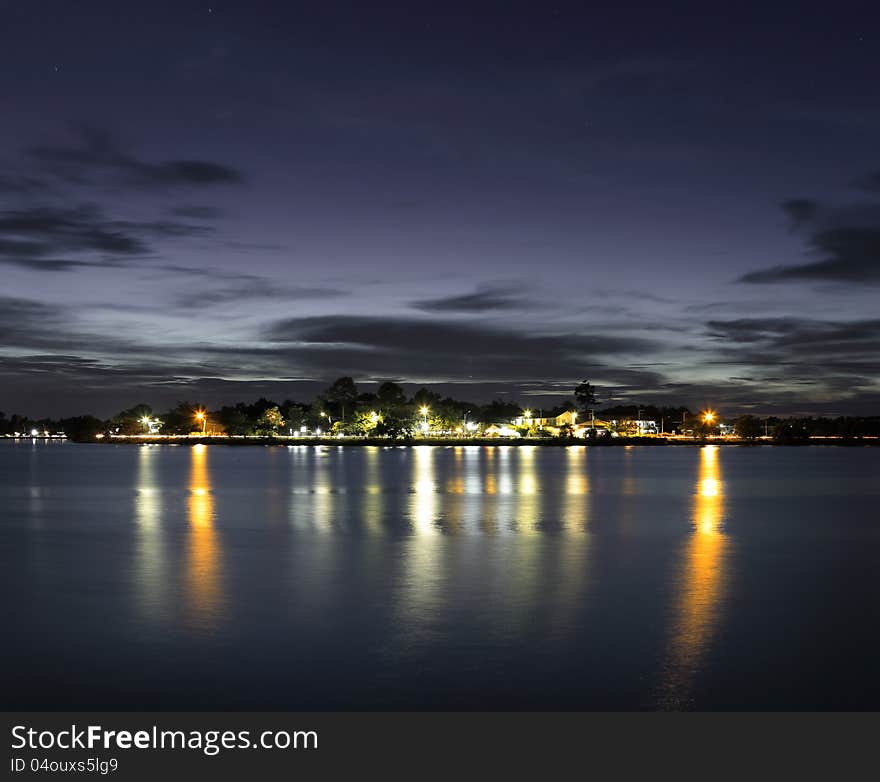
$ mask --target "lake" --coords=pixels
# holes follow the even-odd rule
[[[1,698],[6,709],[280,709],[287,710],[436,709],[645,710],[689,709],[880,709],[880,512],[880,448],[689,446],[645,447],[422,446],[418,447],[86,445],[23,441],[0,443],[0,567],[4,576]]]

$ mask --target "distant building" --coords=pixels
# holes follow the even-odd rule
[[[634,422],[636,429],[638,435],[656,434],[660,432],[655,420],[638,420]]]
[[[557,416],[549,417],[521,416],[514,419],[512,424],[517,427],[535,428],[541,430],[550,430],[552,434],[557,434],[560,429],[565,426],[569,426],[574,427],[579,415],[576,411],[566,411]]]

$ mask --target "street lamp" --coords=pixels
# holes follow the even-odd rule
[[[141,422],[147,432],[150,433],[151,429],[151,422],[149,416],[144,416],[141,418]]]
[[[422,427],[422,431],[426,433],[428,430],[428,424],[427,417],[429,410],[428,406],[423,406],[420,408],[420,412],[423,417]]]
[[[715,419],[715,414],[711,411],[706,411],[704,414],[704,423],[711,425]]]
[[[202,433],[205,434],[206,432],[206,425],[207,421],[205,411],[197,411],[195,415],[196,420],[202,423]]]

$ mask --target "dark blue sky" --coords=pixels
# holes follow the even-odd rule
[[[479,402],[501,393],[532,405],[564,395],[583,377],[601,387],[601,400],[711,404],[725,412],[876,413],[880,407],[880,56],[877,4],[697,4],[477,3],[463,4],[0,2],[0,410],[33,414],[110,413],[141,400],[160,406],[188,397],[213,405],[260,395],[305,398],[338,375],[430,385]]]

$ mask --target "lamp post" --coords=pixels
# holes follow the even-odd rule
[[[427,433],[428,429],[428,424],[427,417],[429,410],[428,406],[423,406],[420,408],[420,412],[423,418],[422,427],[423,433]]]
[[[206,415],[204,411],[197,411],[195,415],[197,421],[201,422],[202,426],[202,434],[204,435],[206,432],[206,426],[207,420]]]
[[[703,415],[703,422],[707,427],[711,427],[716,418],[715,413],[710,410],[706,410]]]

